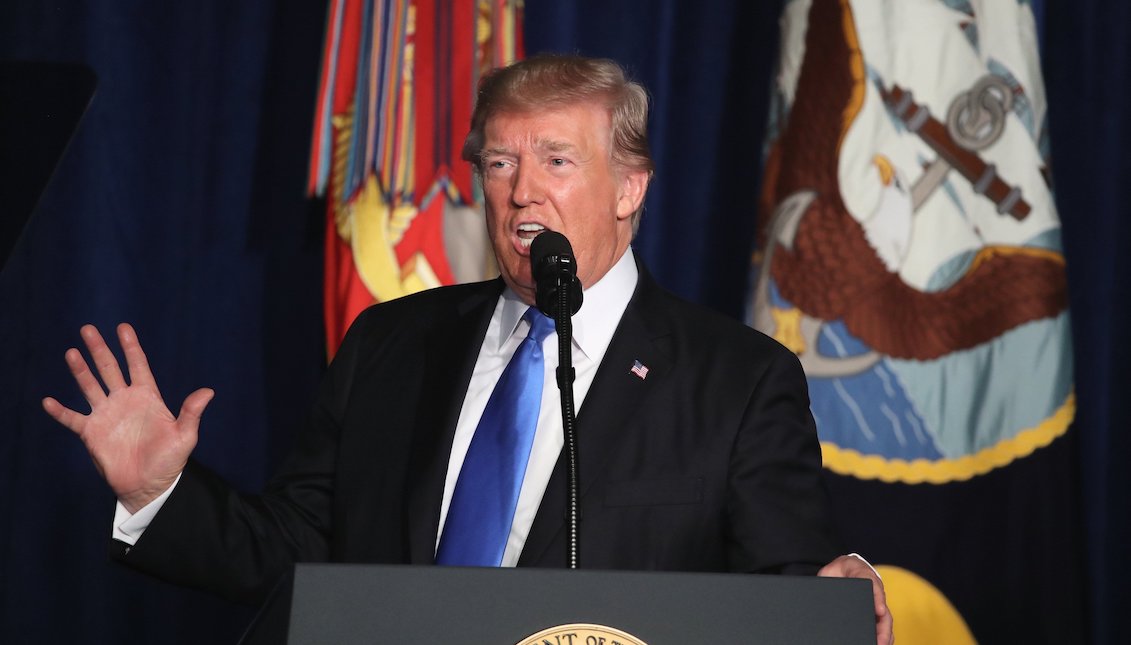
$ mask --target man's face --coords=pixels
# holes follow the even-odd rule
[[[494,115],[486,122],[482,169],[487,227],[504,281],[529,304],[534,304],[535,288],[530,266],[530,243],[543,230],[554,230],[569,238],[577,259],[578,277],[586,289],[597,281],[621,258],[632,238],[631,216],[643,199],[648,174],[615,167],[611,157],[610,117],[604,107],[588,102],[531,112],[505,112]]]

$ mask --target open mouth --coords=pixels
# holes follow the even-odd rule
[[[529,248],[535,237],[547,229],[543,225],[532,223],[523,223],[518,226],[517,236],[523,248]]]

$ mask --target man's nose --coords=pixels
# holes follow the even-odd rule
[[[517,207],[524,207],[533,204],[541,204],[544,200],[545,196],[542,178],[537,168],[526,165],[520,165],[516,170],[512,192],[512,200]]]

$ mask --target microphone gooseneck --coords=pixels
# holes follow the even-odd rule
[[[571,245],[564,235],[550,230],[536,236],[531,246],[531,267],[536,286],[536,304],[541,311],[554,320],[557,333],[559,362],[556,375],[560,395],[567,482],[566,524],[567,528],[567,564],[570,569],[579,569],[579,532],[580,518],[578,453],[573,393],[575,371],[572,365],[572,329],[571,316],[580,309],[583,297],[580,282],[576,276],[577,268]]]

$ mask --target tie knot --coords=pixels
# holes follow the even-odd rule
[[[543,314],[535,307],[530,307],[522,317],[531,325],[527,337],[540,343],[550,334],[554,332],[555,326],[554,321]]]

